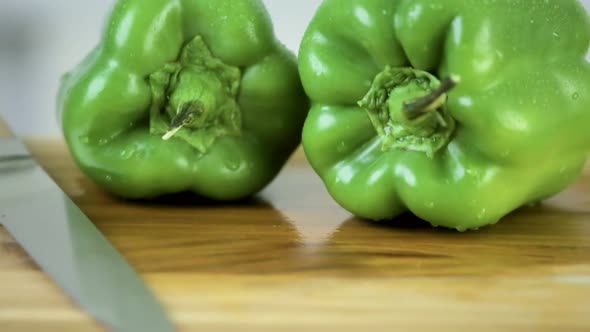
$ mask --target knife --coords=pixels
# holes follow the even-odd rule
[[[109,330],[119,332],[161,332],[176,331],[163,308],[154,295],[134,270],[67,195],[60,189],[34,160],[22,142],[12,138],[0,138],[0,222],[32,258],[72,299]]]

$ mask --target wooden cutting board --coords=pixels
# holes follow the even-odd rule
[[[144,205],[118,200],[104,193],[78,171],[61,139],[30,139],[28,143],[35,156],[51,175],[138,270],[163,301],[181,331],[586,331],[590,331],[590,171],[569,190],[538,207],[522,209],[495,226],[464,234],[427,227],[408,216],[386,226],[355,219],[334,203],[299,153],[271,186],[249,203],[209,206],[190,201]],[[104,331],[83,312],[78,309],[31,261],[5,232],[0,231],[0,331]]]

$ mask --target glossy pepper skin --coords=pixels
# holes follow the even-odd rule
[[[376,220],[389,219],[409,211],[432,224],[462,231],[496,223],[503,217],[521,206],[538,202],[560,192],[579,177],[590,150],[590,64],[585,60],[590,44],[590,21],[582,5],[575,0],[444,0],[325,0],[308,27],[300,50],[299,68],[305,90],[312,100],[312,107],[304,126],[303,143],[306,155],[336,201],[357,216]],[[420,110],[417,118],[407,117],[411,104],[440,92],[437,101]],[[442,81],[456,85],[453,89],[441,90]]]
[[[274,36],[271,20],[262,2],[254,0],[225,0],[217,1],[195,0],[120,0],[115,6],[106,26],[102,40],[80,65],[63,77],[58,99],[64,136],[77,163],[83,171],[106,190],[125,198],[140,199],[187,191],[218,200],[236,200],[255,194],[274,178],[301,140],[301,129],[310,104],[298,76],[296,59]]]

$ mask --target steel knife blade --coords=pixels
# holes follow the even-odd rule
[[[0,222],[38,265],[45,272],[77,303],[99,322],[111,331],[124,332],[161,332],[176,331],[162,306],[143,280],[89,219],[34,160],[23,143],[13,138],[0,138]]]

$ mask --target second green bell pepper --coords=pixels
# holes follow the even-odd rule
[[[374,220],[389,219],[409,211],[433,225],[465,230],[496,223],[505,215],[524,205],[541,201],[561,191],[578,178],[590,151],[590,65],[586,59],[590,43],[590,22],[584,7],[576,0],[483,1],[479,0],[372,0],[325,0],[314,17],[304,37],[300,52],[299,66],[304,88],[314,103],[304,126],[303,141],[306,155],[334,198],[344,207],[358,216]]]
[[[105,29],[102,41],[77,68],[63,77],[58,100],[64,134],[70,150],[81,169],[101,186],[118,195],[128,198],[148,198],[185,191],[192,191],[203,196],[220,200],[234,200],[249,196],[260,190],[274,178],[300,142],[302,125],[309,106],[298,75],[296,59],[274,36],[271,20],[261,1],[253,0],[212,1],[198,0],[120,0],[114,8]]]

